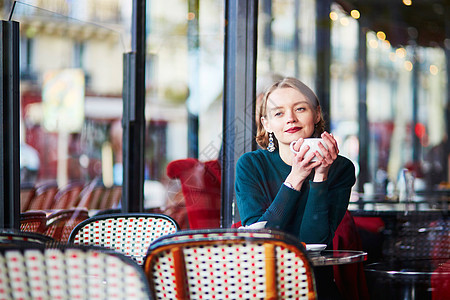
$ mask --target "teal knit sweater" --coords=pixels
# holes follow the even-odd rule
[[[321,182],[312,182],[313,174],[310,174],[310,180],[305,180],[300,191],[293,190],[282,184],[292,169],[280,158],[278,150],[271,152],[259,149],[255,151],[246,153],[239,158],[236,167],[236,177],[235,186],[237,203],[242,225],[249,225],[261,221],[267,221],[266,228],[270,228],[282,230],[298,237],[304,243],[322,243],[330,246],[336,229],[346,212],[352,187],[356,181],[354,164],[345,157],[339,156],[330,168],[327,181]]]

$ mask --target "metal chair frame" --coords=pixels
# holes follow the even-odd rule
[[[11,242],[13,243],[17,241],[22,242],[29,242],[41,244],[46,244],[55,242],[56,241],[52,238],[48,236],[41,234],[32,232],[28,232],[15,229],[0,229],[0,242]]]

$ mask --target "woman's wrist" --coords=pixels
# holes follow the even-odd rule
[[[301,190],[302,185],[303,181],[301,181],[297,183],[295,179],[290,178],[290,176],[289,176],[285,179],[284,183],[286,186],[294,190],[299,191]]]
[[[283,183],[283,184],[289,188],[296,191],[301,191],[296,189],[295,189],[292,184],[286,181]]]
[[[314,175],[313,182],[322,182],[327,180],[327,174],[315,173]]]

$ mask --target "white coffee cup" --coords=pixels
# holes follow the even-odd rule
[[[294,146],[294,144],[298,141],[294,141],[290,143],[290,148],[293,153],[298,153],[307,145],[309,146],[309,150],[305,153],[304,157],[306,158],[310,153],[315,153],[315,151],[318,151],[323,157],[323,154],[318,144],[320,142],[327,149],[329,148],[323,139],[319,138],[305,138],[303,142],[299,150],[300,151],[295,151]],[[311,161],[312,162],[317,161],[318,157],[314,157]]]

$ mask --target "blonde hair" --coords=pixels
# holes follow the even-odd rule
[[[320,113],[320,118],[319,122],[315,124],[315,129],[313,135],[310,137],[319,137],[324,131],[325,127],[325,123],[318,98],[312,90],[302,82],[295,78],[291,77],[287,77],[283,79],[276,82],[269,87],[266,91],[264,95],[263,100],[260,107],[260,115],[267,118],[267,103],[268,99],[272,92],[278,89],[287,88],[292,88],[298,91],[306,97],[309,101],[314,111]],[[257,130],[256,141],[261,148],[267,149],[269,137],[260,119],[257,123]],[[278,147],[278,142],[274,135],[273,137],[275,146]]]

